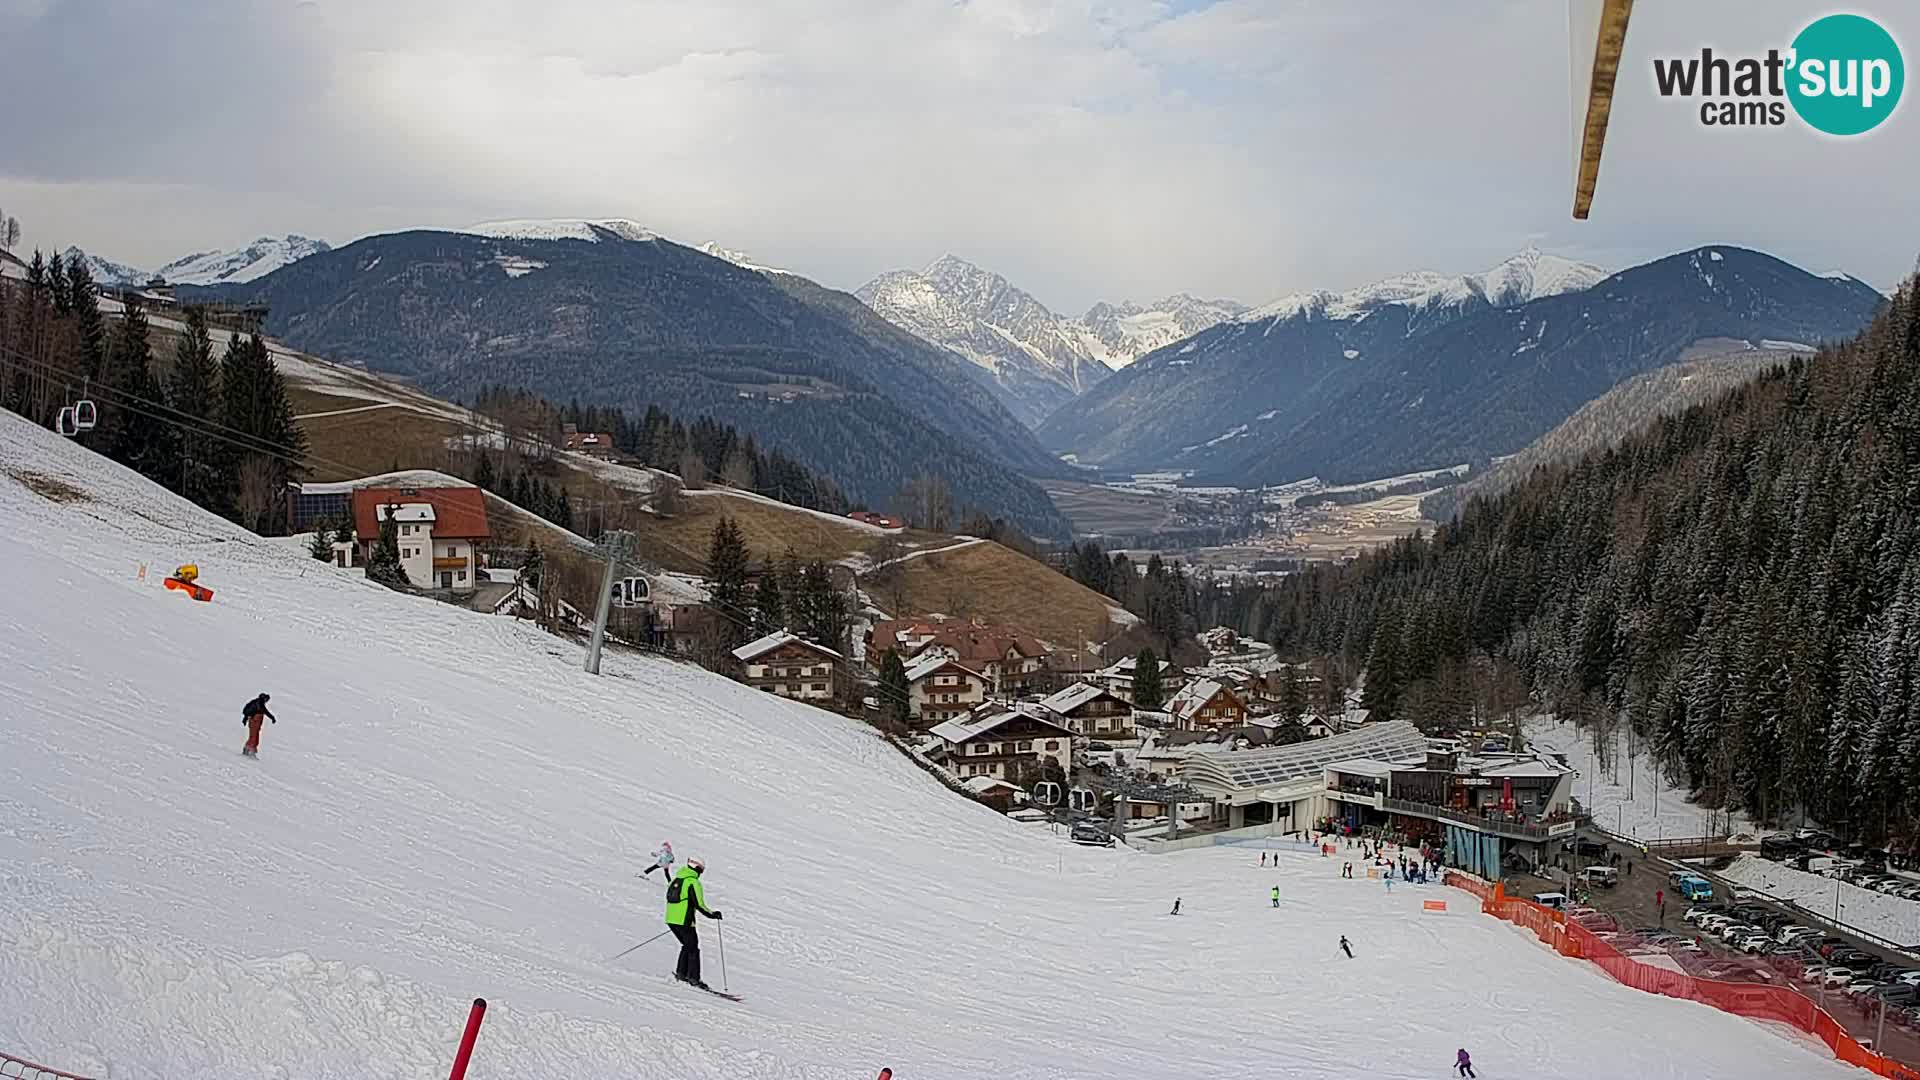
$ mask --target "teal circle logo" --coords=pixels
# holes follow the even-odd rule
[[[1862,134],[1880,125],[1896,109],[1904,84],[1904,67],[1898,45],[1887,31],[1872,19],[1851,14],[1835,14],[1818,19],[1803,29],[1792,42],[1792,70],[1786,90],[1794,111],[1810,126],[1828,135],[1846,136]]]

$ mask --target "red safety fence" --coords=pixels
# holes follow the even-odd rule
[[[9,1080],[88,1080],[75,1074],[46,1067],[0,1052],[0,1077]]]
[[[1502,886],[1449,871],[1445,882],[1481,897],[1483,913],[1525,927],[1564,956],[1591,962],[1617,981],[1645,992],[1700,1002],[1739,1016],[1788,1024],[1821,1039],[1839,1059],[1893,1080],[1920,1080],[1920,1070],[1863,1047],[1842,1024],[1809,999],[1784,986],[1715,981],[1638,962],[1561,911],[1528,900],[1506,897]]]

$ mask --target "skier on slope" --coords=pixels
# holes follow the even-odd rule
[[[1280,889],[1276,884],[1271,891],[1271,902],[1273,907],[1278,908],[1280,901]]]
[[[1176,896],[1172,909],[1168,914],[1175,915],[1180,914],[1181,899]]]
[[[1343,934],[1339,939],[1339,946],[1349,959],[1353,959],[1353,954],[1350,943]]]
[[[1460,1048],[1457,1052],[1455,1069],[1458,1076],[1472,1078],[1478,1074],[1474,1071],[1469,1053],[1465,1048]]]
[[[666,894],[665,922],[681,945],[674,978],[703,990],[711,989],[701,979],[700,950],[695,922],[697,915],[703,914],[714,920],[721,920],[722,912],[706,908],[701,877],[705,866],[699,858],[690,858],[671,881]]]
[[[642,872],[642,876],[648,876],[656,870],[663,869],[667,871],[666,876],[670,881],[673,876],[672,868],[675,858],[670,842],[663,840],[659,848],[651,854],[654,861]]]
[[[243,725],[248,729],[248,737],[242,751],[244,756],[257,757],[262,721],[263,717],[277,724],[277,719],[268,709],[266,704],[270,698],[269,694],[263,692],[243,706]]]

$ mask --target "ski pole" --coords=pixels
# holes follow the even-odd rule
[[[653,936],[607,959],[609,961],[618,959],[626,955],[671,933],[671,930],[667,930]]]
[[[721,973],[723,991],[728,991],[724,953],[724,932],[723,923],[717,923],[715,928],[717,935],[719,964]]]

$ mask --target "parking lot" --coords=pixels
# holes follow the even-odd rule
[[[1715,902],[1723,915],[1739,908],[1744,923],[1770,920],[1775,952],[1743,952],[1685,917],[1690,907],[1669,882],[1671,871],[1689,869],[1657,859],[1645,860],[1614,845],[1620,855],[1618,885],[1589,889],[1584,907],[1606,916],[1611,922],[1589,928],[1617,934],[1612,944],[1637,958],[1715,981],[1784,985],[1817,1002],[1860,1042],[1910,1065],[1920,1066],[1920,1003],[1886,1006],[1883,1025],[1880,1003],[1806,977],[1809,965],[1831,962],[1811,949],[1789,950],[1777,944],[1780,932],[1797,925],[1823,930],[1813,942],[1831,951],[1856,950],[1854,981],[1891,982],[1920,967],[1915,959],[1846,933],[1828,933],[1795,908],[1715,884]],[[1563,881],[1523,876],[1511,879],[1508,886],[1527,895],[1565,890]],[[1659,897],[1664,894],[1664,924]],[[1662,931],[1679,936],[1663,940]]]

